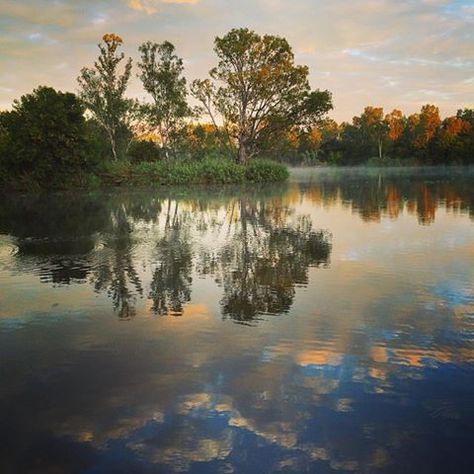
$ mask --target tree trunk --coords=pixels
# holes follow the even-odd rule
[[[248,152],[246,147],[245,140],[241,139],[240,141],[239,139],[238,159],[238,163],[241,164],[245,164],[248,160]]]
[[[113,158],[114,161],[117,161],[116,143],[114,133],[110,131],[108,131],[108,132]]]
[[[381,140],[378,141],[379,158],[380,159],[382,159],[382,147],[383,145]]]

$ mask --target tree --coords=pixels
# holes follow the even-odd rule
[[[411,127],[413,135],[413,144],[415,149],[423,153],[427,153],[430,142],[432,141],[438,131],[441,124],[441,119],[439,113],[439,108],[433,105],[427,104],[422,107],[420,113],[412,117]]]
[[[91,112],[95,119],[106,134],[110,144],[113,160],[118,160],[117,145],[120,131],[126,128],[125,117],[129,108],[129,102],[124,96],[130,78],[132,63],[131,58],[126,60],[122,74],[119,71],[119,67],[125,56],[123,52],[118,55],[117,50],[123,43],[122,37],[109,32],[102,37],[103,43],[98,44],[100,52],[98,60],[94,62],[94,68],[83,68],[77,80],[80,86],[80,96],[87,108]]]
[[[269,35],[261,36],[246,28],[232,30],[223,37],[216,37],[214,50],[218,57],[218,64],[210,72],[211,80],[193,80],[191,91],[194,97],[201,102],[203,109],[211,118],[217,128],[217,120],[216,113],[220,115],[224,127],[229,148],[237,152],[237,158],[240,163],[244,163],[259,151],[260,143],[280,130],[315,122],[332,108],[331,95],[328,91],[311,91],[308,80],[308,66],[294,65],[294,53],[285,38]]]
[[[391,142],[395,142],[400,139],[403,133],[405,126],[405,119],[402,112],[395,108],[392,112],[386,115],[384,121],[387,127],[387,137]]]
[[[141,61],[138,65],[141,71],[138,76],[141,80],[146,91],[152,96],[153,103],[148,109],[148,117],[153,128],[157,131],[162,147],[166,153],[176,136],[178,126],[181,120],[189,114],[189,108],[186,101],[186,79],[182,76],[184,68],[182,59],[175,54],[175,46],[171,43],[167,41],[160,44],[149,42],[143,43],[139,48],[141,55]]]
[[[74,94],[57,91],[49,87],[39,87],[31,93],[23,96],[18,100],[14,100],[12,111],[2,113],[0,119],[0,129],[2,129],[2,160],[5,171],[10,176],[18,177],[28,175],[40,180],[49,179],[48,184],[56,176],[75,173],[86,164],[87,159],[86,146],[86,125],[84,115],[84,108],[81,102]]]
[[[368,143],[376,145],[379,159],[382,159],[383,155],[383,146],[387,133],[387,125],[384,121],[383,108],[367,106],[364,110],[360,117],[353,117],[353,125],[358,127],[363,137]]]

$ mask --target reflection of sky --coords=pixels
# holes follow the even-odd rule
[[[132,260],[142,281],[143,296],[137,296],[135,318],[119,321],[106,292],[95,292],[90,275],[82,283],[56,284],[40,275],[48,270],[48,254],[38,259],[1,251],[0,367],[3,381],[0,402],[10,409],[1,413],[0,458],[6,461],[6,473],[43,465],[68,472],[79,465],[84,472],[259,472],[401,472],[470,472],[473,418],[472,393],[472,338],[473,226],[470,217],[438,207],[434,223],[419,226],[416,215],[406,210],[390,222],[390,233],[381,222],[368,222],[336,199],[328,204],[314,199],[315,191],[303,194],[292,185],[280,196],[268,198],[265,204],[289,207],[283,222],[291,227],[301,215],[310,214],[314,229],[325,228],[333,235],[329,268],[308,268],[308,285],[299,285],[288,313],[277,316],[264,315],[252,328],[222,320],[221,301],[224,288],[212,273],[202,273],[193,265],[190,302],[185,303],[182,316],[154,316],[147,295],[160,239],[166,212],[154,224],[137,222],[131,233]],[[195,206],[185,234],[200,252],[191,251],[194,260],[215,241],[225,246],[227,226],[213,227],[208,222],[228,216],[221,201],[210,199],[211,206]],[[113,244],[99,233],[101,245],[92,247],[87,257],[92,267],[110,257]],[[189,203],[183,205],[178,212],[185,222]],[[400,239],[424,244],[399,245]],[[7,241],[9,248],[16,239],[12,235]],[[457,245],[449,245],[455,233]],[[355,251],[357,260],[346,258]]]
[[[377,0],[369,0],[318,2],[303,0],[289,4],[283,0],[242,0],[235,2],[224,0],[106,0],[96,1],[0,0],[0,108],[8,107],[14,99],[41,84],[50,85],[65,90],[73,90],[77,87],[75,81],[81,67],[91,64],[97,53],[96,44],[105,32],[116,32],[125,39],[125,52],[137,60],[137,46],[144,41],[172,41],[185,60],[186,73],[189,78],[203,77],[216,61],[211,49],[213,38],[235,27],[249,26],[259,32],[285,36],[294,48],[297,61],[309,66],[312,86],[332,90],[336,106],[333,116],[340,120],[349,120],[367,105],[380,105],[389,110],[398,107],[409,113],[418,111],[424,103],[439,103],[443,114],[454,114],[458,108],[473,106],[474,63],[472,53],[473,6],[471,0]],[[137,80],[133,76],[130,95],[144,96]]]

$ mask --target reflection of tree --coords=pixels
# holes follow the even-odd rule
[[[96,234],[101,229],[106,213],[105,206],[92,196],[88,195],[81,199],[69,194],[63,195],[49,194],[41,195],[4,196],[0,201],[0,232],[10,234],[15,237],[18,250],[17,257],[24,267],[33,266],[39,273],[42,281],[58,284],[68,284],[72,282],[85,281],[91,266],[89,254],[94,248],[96,241]]]
[[[133,244],[131,235],[132,229],[124,206],[117,206],[112,212],[110,221],[111,225],[111,231],[105,239],[104,243],[103,258],[100,258],[98,264],[92,274],[92,280],[96,291],[106,290],[113,302],[114,310],[116,310],[121,319],[127,319],[133,316],[135,312],[134,305],[136,294],[143,295],[142,285],[135,267],[132,255]]]
[[[384,214],[392,218],[397,218],[405,206],[408,213],[416,215],[420,224],[430,224],[434,222],[437,209],[441,205],[445,205],[448,210],[455,211],[461,210],[467,211],[474,217],[474,196],[471,184],[472,178],[472,172],[467,172],[463,175],[446,176],[443,172],[439,175],[434,171],[428,171],[424,173],[408,173],[401,171],[395,173],[385,172],[381,170],[374,173],[366,171],[360,174],[349,175],[342,173],[327,176],[323,174],[317,183],[301,183],[301,192],[314,202],[320,202],[330,205],[339,200],[345,204],[349,204],[360,216],[364,221],[379,221]]]
[[[224,293],[221,303],[224,316],[228,316],[235,320],[248,325],[260,314],[276,314],[290,310],[294,298],[296,285],[307,283],[308,267],[327,264],[331,248],[328,234],[322,231],[316,232],[312,231],[310,220],[306,217],[301,218],[292,226],[281,225],[282,213],[265,204],[240,200],[239,205],[240,219],[235,224],[235,230],[228,242],[217,255],[208,254],[201,265],[201,271],[214,274],[217,281],[222,282]]]
[[[191,280],[192,254],[189,236],[183,230],[182,216],[178,216],[178,205],[176,201],[172,219],[171,215],[171,201],[169,201],[164,235],[157,244],[156,267],[153,272],[149,296],[152,301],[152,312],[161,315],[168,314],[181,315],[183,310],[183,304],[190,301],[191,293]]]

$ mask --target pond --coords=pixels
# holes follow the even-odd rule
[[[158,472],[231,473],[301,472],[472,473],[474,432],[474,207],[473,169],[294,169],[289,183],[255,187],[146,189],[3,196],[0,203],[0,469],[4,473],[151,473]]]

